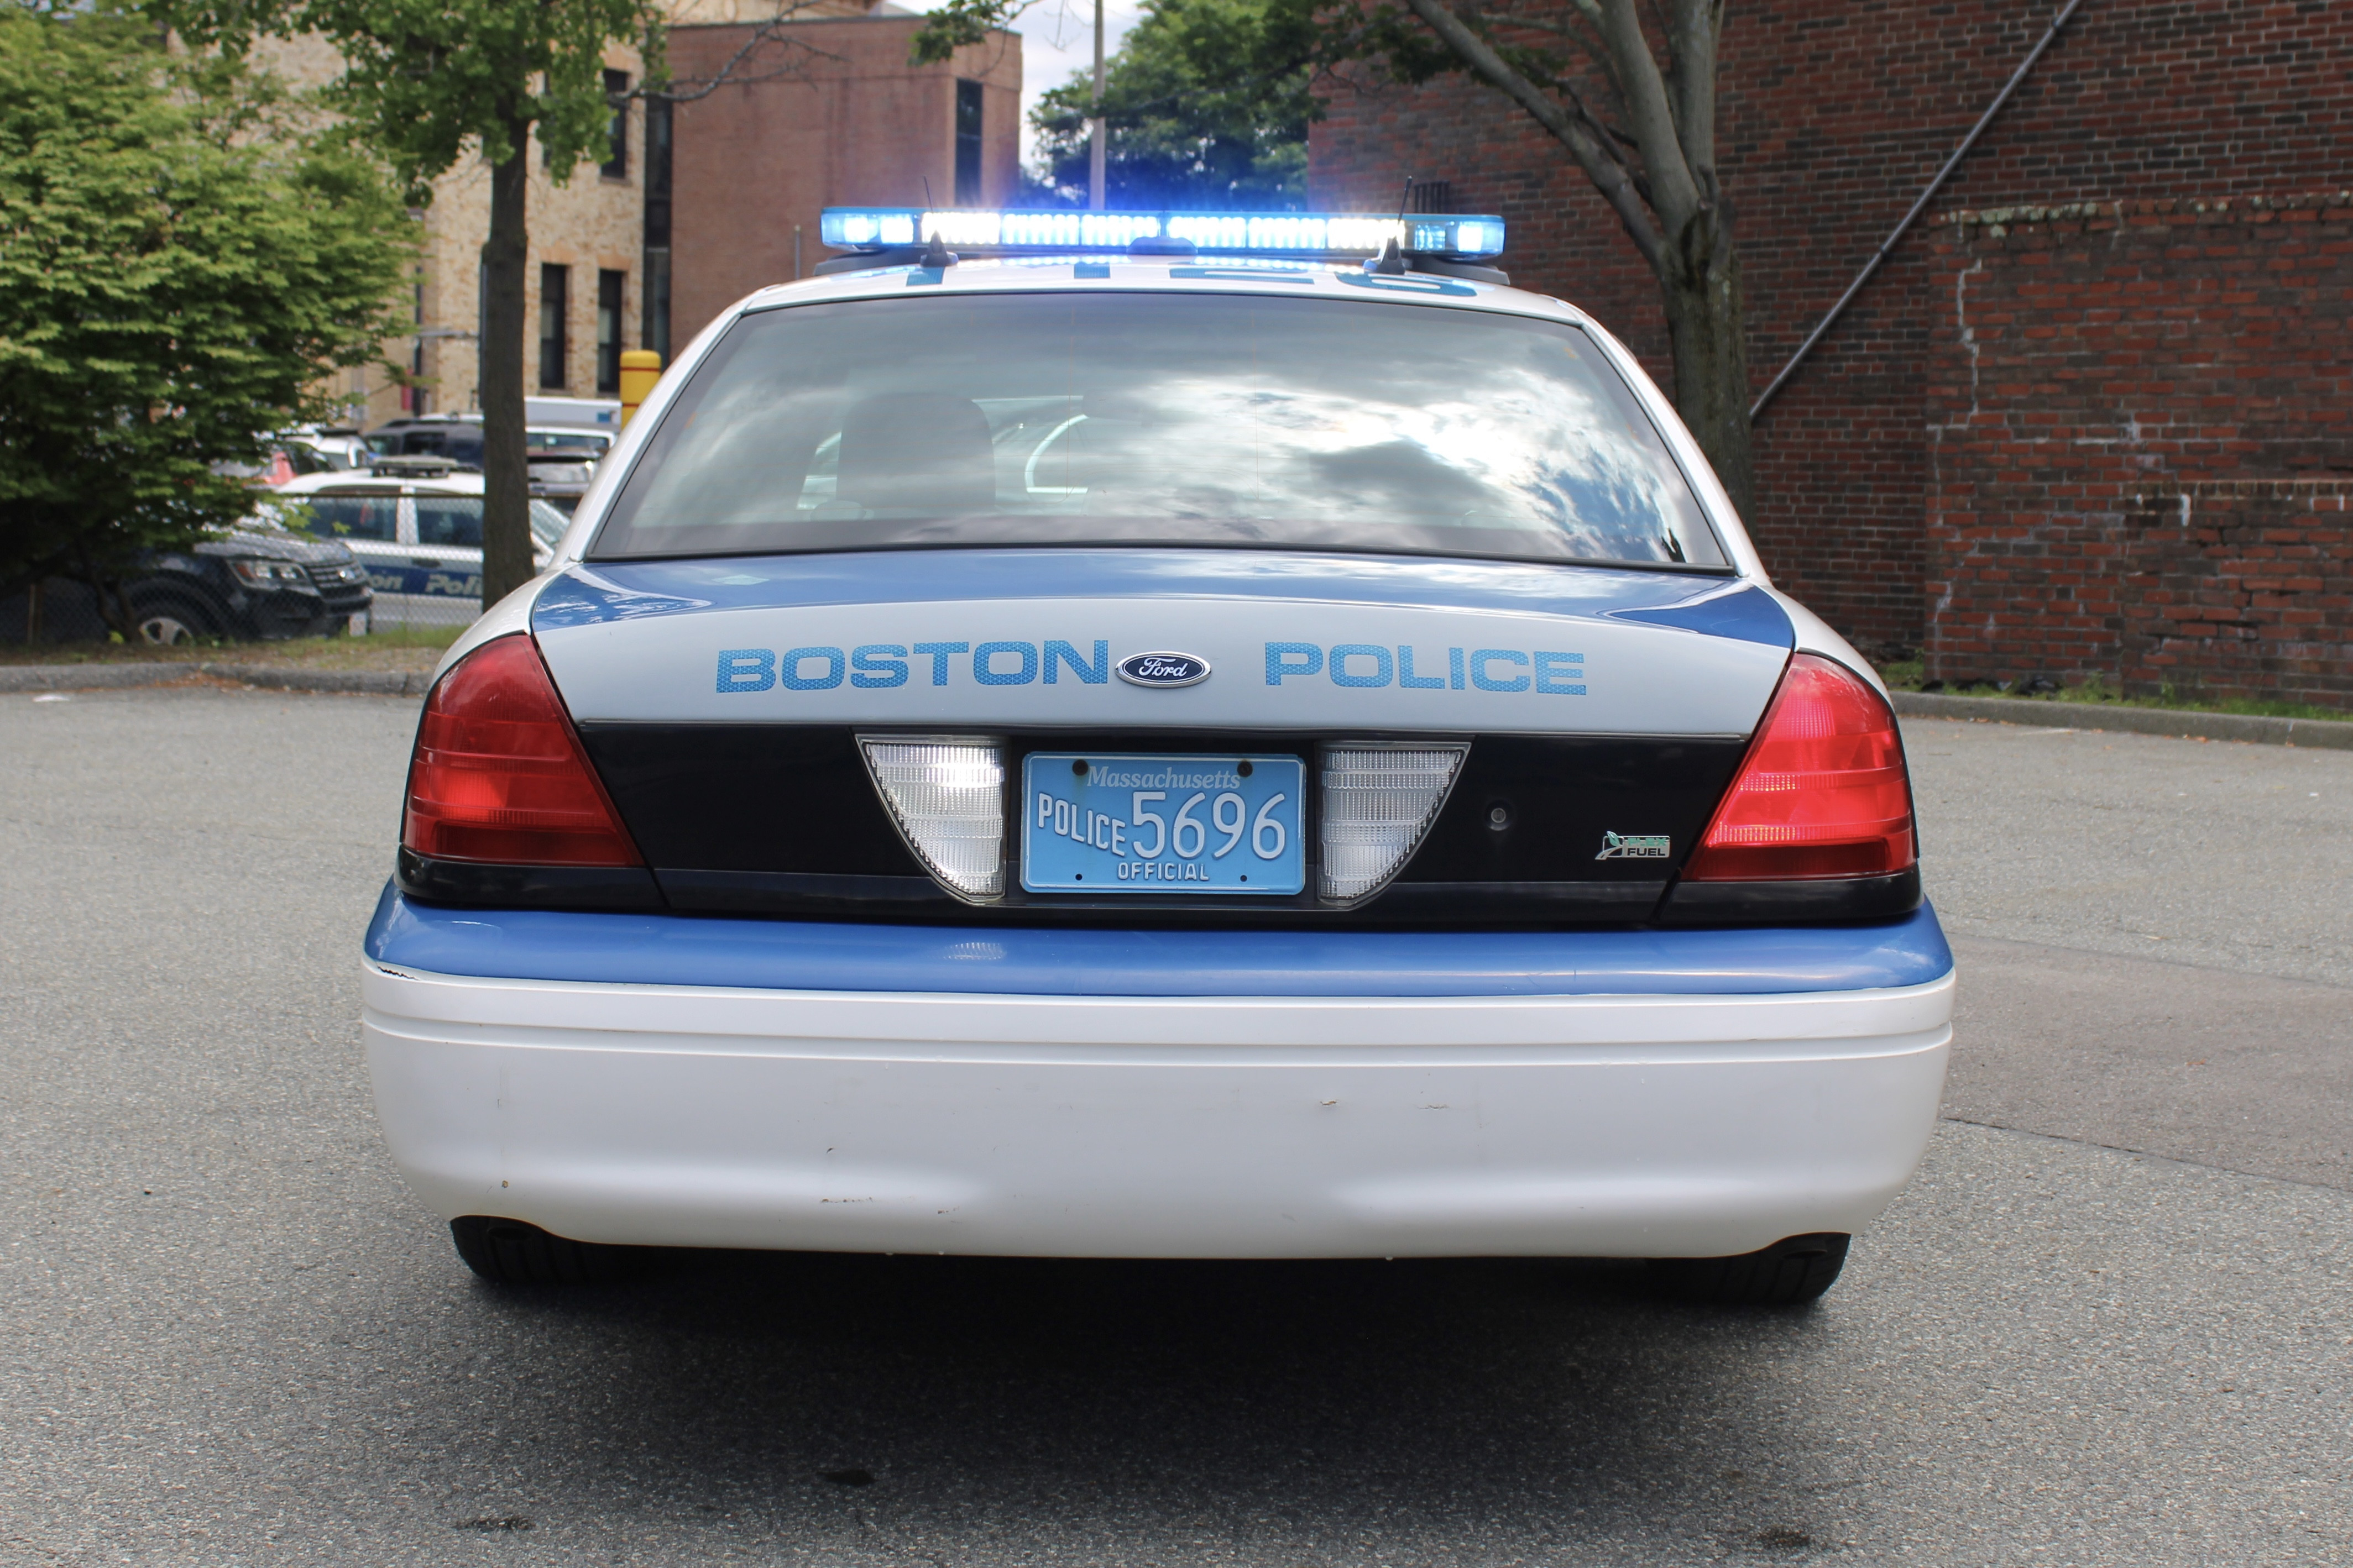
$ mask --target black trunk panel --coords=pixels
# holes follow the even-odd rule
[[[671,908],[728,913],[979,921],[1101,920],[1107,910],[1136,922],[1461,925],[1630,923],[1648,920],[1728,782],[1745,744],[1737,741],[1495,735],[1474,737],[1463,773],[1438,822],[1392,888],[1354,911],[1323,910],[1310,893],[1292,901],[1218,904],[1172,898],[1071,899],[1021,894],[1017,875],[1003,903],[976,910],[944,894],[904,845],[870,780],[849,728],[827,726],[587,723],[580,731],[591,756]],[[1029,751],[1295,752],[1313,763],[1319,743],[1365,735],[1020,731],[1007,735],[1009,778]],[[1670,855],[1599,857],[1611,834],[1667,837]],[[1315,862],[1311,798],[1308,849],[1312,887]]]
[[[785,872],[841,877],[929,877],[902,842],[871,781],[849,729],[809,726],[595,723],[579,726],[591,758],[641,851],[653,867],[733,872]]]
[[[1431,882],[1639,882],[1661,880],[1682,864],[1729,783],[1746,742],[1680,739],[1482,736],[1476,741],[1445,810],[1399,878],[1398,885]],[[1600,857],[1609,834],[1668,837],[1670,858]]]

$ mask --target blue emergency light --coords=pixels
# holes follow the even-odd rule
[[[878,251],[939,242],[964,251],[1010,254],[1126,250],[1139,241],[1187,242],[1198,253],[1310,256],[1378,255],[1393,238],[1407,252],[1464,260],[1493,259],[1504,249],[1504,224],[1491,215],[1365,214],[936,210],[900,207],[831,207],[821,212],[820,238],[829,247],[856,252]]]

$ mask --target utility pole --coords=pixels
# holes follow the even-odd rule
[[[1090,173],[1090,209],[1099,211],[1105,209],[1106,160],[1106,127],[1103,110],[1103,99],[1105,86],[1104,16],[1104,0],[1095,0],[1094,16],[1093,114],[1091,126]]]

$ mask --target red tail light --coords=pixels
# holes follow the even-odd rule
[[[636,866],[643,863],[590,765],[532,638],[517,635],[494,639],[467,657],[437,683],[426,706],[412,762],[403,838],[406,847],[427,858],[544,866]]]
[[[1686,879],[1719,881],[1870,877],[1904,871],[1916,860],[1913,811],[1906,768],[1894,715],[1880,694],[1854,673],[1826,658],[1800,653],[1792,658],[1747,755],[1684,873]]]

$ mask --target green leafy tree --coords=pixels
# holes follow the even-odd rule
[[[475,149],[491,168],[490,222],[482,254],[482,331],[480,387],[484,433],[483,592],[486,607],[533,576],[525,436],[525,289],[528,155],[533,133],[559,183],[582,163],[604,159],[614,103],[604,88],[605,52],[617,42],[638,47],[649,80],[662,78],[661,9],[655,0],[153,0],[152,11],[191,40],[242,54],[260,36],[320,35],[340,53],[344,68],[322,96],[355,132],[387,158],[419,205],[430,199],[430,182]]]
[[[1309,61],[1317,37],[1309,13],[1289,0],[1146,0],[1144,16],[1108,63],[1103,113],[1108,128],[1106,204],[1124,208],[1216,207],[1297,209],[1304,204],[1308,126],[1319,112]],[[1050,185],[1082,199],[1087,180],[1089,121],[1094,111],[1091,73],[1077,73],[1069,83],[1043,93],[1032,115]]]
[[[396,323],[390,306],[412,247],[398,195],[378,167],[307,132],[279,86],[225,60],[166,55],[153,28],[120,15],[47,12],[0,5],[0,595],[55,574],[90,582],[110,624],[128,637],[136,621],[120,586],[146,550],[176,547],[251,511],[253,490],[215,466],[263,460],[268,431],[325,414],[323,374],[371,360]]]

